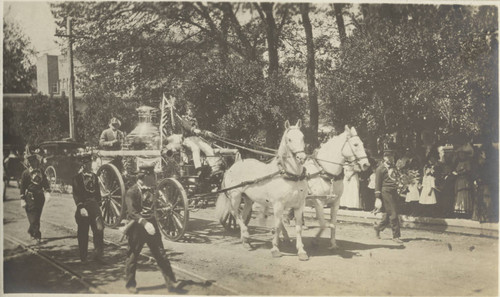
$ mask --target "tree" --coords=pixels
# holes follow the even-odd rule
[[[36,76],[36,71],[31,62],[36,53],[29,39],[24,33],[17,23],[11,20],[4,18],[3,25],[4,38],[3,39],[3,93],[29,93],[33,91],[32,83]]]
[[[331,5],[333,6],[333,7],[338,30],[339,32],[340,40],[341,44],[343,44],[347,38],[345,26],[344,22],[342,8],[343,10],[344,4],[340,3],[336,3]]]
[[[58,21],[60,29],[64,29],[66,16],[73,16],[73,34],[84,37],[75,42],[75,56],[83,65],[77,82],[89,106],[99,105],[107,109],[113,106],[110,102],[116,99],[122,100],[125,108],[132,111],[134,103],[158,106],[163,93],[177,97],[179,104],[194,103],[201,112],[197,115],[199,123],[206,123],[208,129],[217,126],[219,132],[228,133],[238,128],[243,135],[245,125],[233,127],[234,122],[214,121],[210,116],[217,112],[217,119],[236,118],[252,108],[262,116],[262,125],[253,126],[265,131],[268,144],[274,146],[285,118],[292,118],[303,112],[289,109],[299,105],[301,100],[295,93],[296,89],[285,74],[276,72],[272,77],[265,77],[263,73],[266,63],[262,58],[267,49],[265,25],[261,22],[253,4],[244,3],[152,2],[99,2],[95,3],[67,2],[53,4],[53,12]],[[235,95],[222,93],[223,89],[250,90],[241,100],[236,100]],[[249,77],[240,83],[236,82],[236,77],[227,77],[238,73]],[[286,9],[279,5],[276,14],[286,16]],[[268,100],[256,110],[255,101]],[[242,74],[234,67],[241,67],[251,72]],[[213,77],[214,72],[225,79],[221,81]],[[93,112],[82,116],[94,119]],[[214,83],[219,89],[212,88],[207,82]],[[200,94],[198,87],[210,92]]]
[[[16,144],[38,144],[41,142],[51,140],[59,140],[69,136],[69,129],[67,120],[68,116],[68,110],[67,101],[59,99],[51,98],[41,95],[35,95],[23,100],[21,107],[22,113],[14,112],[9,109],[4,109],[4,114],[8,115],[4,120],[4,133],[7,132],[9,137],[14,139]]]
[[[302,3],[304,4],[299,4],[302,18],[302,21],[305,32],[307,48],[307,64],[306,69],[308,92],[309,100],[310,122],[311,134],[311,144],[312,148],[316,148],[318,144],[318,122],[319,114],[317,90],[316,86],[315,63],[315,57],[314,53],[315,51],[313,38],[313,34],[311,22],[309,18],[309,3]]]
[[[462,133],[471,137],[483,134],[493,121],[498,122],[498,115],[486,110],[485,106],[493,106],[498,93],[493,65],[497,65],[495,46],[497,24],[493,21],[498,13],[496,7],[450,6],[416,5],[362,5],[363,17],[353,20],[357,27],[347,39],[339,56],[337,67],[328,71],[321,83],[322,94],[326,98],[335,122],[366,126],[370,133],[382,134],[397,132],[409,141],[425,129],[431,129],[443,139],[452,134]]]

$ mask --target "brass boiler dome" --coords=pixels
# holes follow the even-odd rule
[[[158,128],[158,117],[159,109],[147,106],[142,106],[136,109],[138,113],[139,121],[137,125],[126,137],[125,142],[128,149],[135,150],[158,150],[160,147],[160,132]]]

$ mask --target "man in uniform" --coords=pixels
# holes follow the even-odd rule
[[[100,147],[105,150],[120,150],[122,143],[124,139],[124,135],[122,131],[117,129],[121,126],[121,122],[117,118],[113,117],[109,123],[109,128],[103,131],[100,137],[99,144]]]
[[[398,194],[397,189],[398,184],[397,177],[397,170],[394,163],[394,152],[391,150],[384,150],[383,163],[376,169],[375,176],[375,195],[376,199],[375,206],[376,210],[380,210],[383,206],[385,209],[385,213],[383,213],[382,220],[374,226],[377,238],[380,238],[380,232],[384,230],[389,225],[391,226],[393,235],[393,241],[401,245],[403,242],[400,238],[400,232],[399,213],[397,203]]]
[[[50,186],[46,176],[40,167],[40,157],[36,154],[31,154],[26,156],[28,163],[28,168],[22,173],[20,185],[21,205],[25,209],[30,225],[28,231],[32,239],[37,241],[38,243],[41,241],[40,222],[41,215],[46,198],[50,200]]]
[[[154,184],[154,165],[145,165],[139,169],[137,183],[127,190],[126,197],[127,217],[129,221],[133,221],[126,233],[128,237],[128,246],[126,265],[126,287],[129,292],[133,293],[137,293],[135,276],[137,267],[137,261],[145,242],[148,245],[152,254],[161,270],[163,276],[169,291],[175,291],[178,287],[180,283],[176,279],[168,259],[161,253],[162,248],[161,236],[153,211],[153,195],[150,186]]]
[[[220,158],[216,157],[215,156],[213,148],[207,143],[198,136],[202,133],[198,127],[196,119],[191,116],[192,113],[188,110],[188,115],[183,118],[177,115],[177,117],[183,129],[184,140],[183,144],[189,148],[192,152],[193,162],[198,174],[200,173],[201,169],[201,162],[200,151],[204,153],[207,161],[211,168],[211,174],[213,175],[219,173],[221,170],[221,163]]]
[[[81,167],[77,174],[74,176],[72,185],[73,189],[73,196],[77,209],[76,208],[75,218],[78,228],[77,233],[80,258],[82,262],[87,262],[89,225],[92,230],[95,253],[93,258],[97,261],[103,263],[103,255],[104,243],[103,239],[104,235],[104,223],[99,206],[102,200],[97,176],[91,171],[92,163],[92,159],[90,154],[83,154],[77,157],[81,163]]]

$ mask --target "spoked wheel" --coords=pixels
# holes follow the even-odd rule
[[[176,241],[183,237],[186,230],[189,219],[188,202],[186,193],[182,185],[177,180],[170,178],[161,180],[158,184],[155,196],[155,201],[154,214],[161,231],[165,237],[172,241]]]
[[[123,218],[124,214],[125,194],[125,187],[122,176],[116,166],[108,163],[103,165],[98,169],[97,173],[102,199],[101,211],[104,219],[104,224],[108,227],[114,228],[118,226]]]
[[[50,187],[53,191],[55,190],[57,182],[57,177],[55,168],[52,166],[48,166],[45,170],[45,174],[49,183]]]
[[[224,217],[220,221],[224,228],[228,231],[236,231],[240,229],[235,217],[228,211]],[[247,216],[243,218],[245,225],[248,225],[251,218],[252,211],[250,208],[250,211]],[[239,208],[240,213],[243,211],[244,207],[244,202],[242,199],[242,201]]]

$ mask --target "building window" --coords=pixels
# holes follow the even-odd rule
[[[52,82],[51,89],[51,93],[56,94],[60,93],[59,92],[59,84],[58,82],[54,82],[53,84]]]

